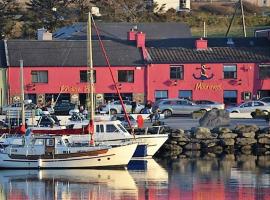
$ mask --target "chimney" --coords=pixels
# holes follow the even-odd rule
[[[207,40],[202,39],[204,38],[199,38],[201,39],[196,40],[195,45],[196,49],[199,50],[206,50],[208,48],[208,44]]]
[[[138,32],[136,35],[137,44],[137,48],[141,48],[139,47],[144,48],[145,46],[145,37],[146,37],[145,33],[141,32]]]
[[[39,29],[37,31],[37,39],[40,40],[52,40],[52,33],[48,32],[47,29],[43,28]]]
[[[127,37],[128,41],[136,41],[136,35],[137,31],[133,29],[130,29],[129,33],[128,31],[127,33]]]

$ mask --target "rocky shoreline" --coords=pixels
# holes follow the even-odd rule
[[[156,157],[164,158],[168,157],[173,158],[181,158],[190,157],[196,155],[201,156],[207,154],[213,157],[221,156],[225,154],[231,154],[256,155],[270,155],[270,127],[265,128],[261,129],[254,125],[238,125],[233,129],[225,127],[209,129],[210,128],[200,127],[192,128],[191,130],[187,131],[180,129],[171,129],[168,127],[164,127],[163,133],[169,133],[169,138],[159,151]]]

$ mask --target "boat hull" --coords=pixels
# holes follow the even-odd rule
[[[7,154],[0,153],[0,168],[11,168],[15,169],[20,168],[37,168],[41,169],[56,168],[91,168],[118,167],[122,167],[127,166],[134,152],[137,147],[137,143],[129,144],[117,147],[110,148],[107,152],[99,155],[90,156],[74,157],[62,159],[37,159],[33,160],[25,159],[13,159]]]
[[[147,157],[151,157],[155,155],[155,154],[161,147],[166,141],[168,138],[168,134],[147,134],[143,135],[136,135],[136,141],[140,143],[138,144],[146,144],[147,146],[146,155]]]

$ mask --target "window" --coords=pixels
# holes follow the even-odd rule
[[[190,90],[179,90],[178,95],[179,98],[182,98],[192,100],[192,91]]]
[[[266,64],[261,64],[263,65],[259,65],[259,78],[262,79],[269,79],[270,77],[270,65]]]
[[[31,71],[32,83],[48,83],[48,71]]]
[[[243,92],[242,93],[242,100],[251,100],[252,96],[252,93],[247,91]]]
[[[106,131],[109,132],[119,132],[119,131],[114,125],[110,124],[106,125]]]
[[[236,79],[237,77],[237,69],[236,65],[224,65],[223,69],[224,73],[224,79]]]
[[[134,71],[132,70],[118,70],[118,82],[130,82],[130,83],[134,82]]]
[[[80,82],[83,83],[88,82],[87,75],[88,73],[87,72],[89,71],[85,70],[81,70],[80,73]],[[92,82],[96,83],[96,70],[93,70],[93,75],[94,81]],[[89,83],[90,81],[90,71],[89,73]]]
[[[254,101],[254,106],[264,106],[264,104],[260,102]]]
[[[183,79],[184,75],[183,77],[183,66],[171,66],[170,69],[170,79],[175,79],[180,80],[178,79]]]
[[[229,105],[236,105],[237,103],[237,91],[235,90],[224,90],[224,104]]]
[[[155,99],[156,101],[161,99],[165,99],[168,98],[168,91],[166,90],[158,90],[156,91],[155,92]]]

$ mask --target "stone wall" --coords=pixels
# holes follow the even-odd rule
[[[192,155],[197,154],[199,155],[207,153],[211,153],[216,156],[224,154],[232,154],[255,155],[270,155],[270,127],[260,129],[255,125],[237,125],[234,129],[224,128],[215,128],[211,130],[208,128],[202,127],[198,127],[194,128],[189,131],[185,131],[181,129],[174,130],[169,128],[166,129],[165,132],[169,133],[169,138],[165,144],[162,147],[158,153],[158,157],[169,157],[173,158],[182,157],[189,157],[192,153]]]

